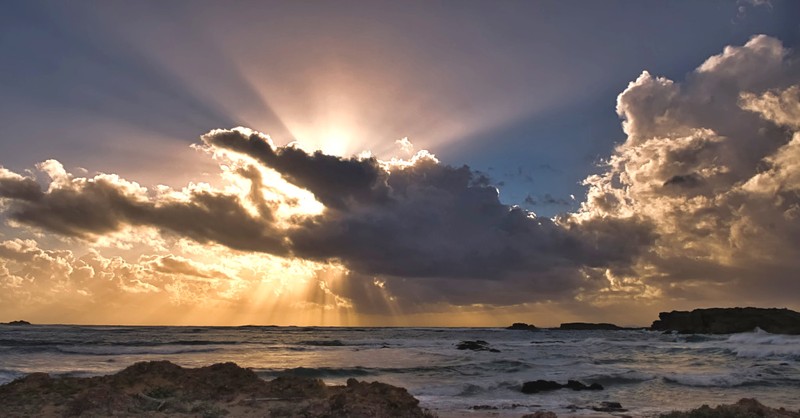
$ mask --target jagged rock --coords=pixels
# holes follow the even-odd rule
[[[660,415],[660,418],[748,418],[752,417],[775,418],[800,418],[800,412],[788,411],[783,408],[776,409],[765,406],[754,399],[744,398],[732,405],[720,405],[714,408],[704,405],[696,409],[682,412],[678,411]]]
[[[572,323],[562,323],[558,329],[565,330],[621,330],[625,329],[614,324],[608,323],[589,323],[576,322]]]
[[[484,351],[495,352],[499,352],[501,351],[490,347],[488,342],[481,340],[477,340],[475,341],[463,341],[457,344],[456,348],[460,350]]]
[[[667,332],[721,334],[751,332],[757,327],[767,332],[779,334],[800,334],[800,313],[787,309],[749,308],[722,308],[696,309],[690,312],[684,311],[663,312],[659,314],[659,319],[653,322],[651,329]]]
[[[404,389],[376,382],[368,383],[349,379],[346,386],[326,386],[321,380],[289,376],[282,376],[268,382],[261,379],[251,370],[242,368],[233,363],[223,363],[195,369],[183,368],[167,361],[137,363],[114,375],[88,378],[63,377],[53,378],[43,373],[34,373],[0,387],[0,411],[9,416],[145,416],[156,417],[173,415],[188,416],[285,416],[328,417],[343,416],[364,418],[381,417],[424,418],[432,415],[418,407],[418,401]]]
[[[578,381],[570,380],[565,384],[559,384],[558,382],[545,380],[538,380],[534,381],[524,382],[521,390],[523,393],[530,394],[546,391],[558,390],[559,389],[566,388],[578,391],[583,390],[603,390],[603,386],[597,383],[593,383],[588,386]]]
[[[512,325],[506,328],[506,329],[513,330],[523,330],[534,331],[539,329],[534,325],[532,324],[522,323],[513,323]]]

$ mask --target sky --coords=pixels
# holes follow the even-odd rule
[[[570,321],[647,325],[662,311],[717,306],[800,307],[800,18],[800,3],[791,0],[685,1],[441,1],[234,2],[174,1],[9,1],[0,14],[0,321],[97,324],[408,326],[499,326],[521,321],[547,327]]]

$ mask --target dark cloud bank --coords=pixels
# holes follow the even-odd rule
[[[247,198],[210,188],[193,188],[181,199],[149,191],[113,175],[79,178],[68,174],[52,159],[38,167],[51,178],[45,182],[0,168],[0,190],[5,214],[16,222],[68,236],[89,239],[132,225],[148,226],[203,242],[214,242],[238,250],[341,263],[353,272],[350,283],[337,290],[357,299],[361,285],[380,277],[387,289],[404,300],[427,302],[510,304],[551,299],[652,297],[705,300],[731,298],[746,292],[754,300],[785,300],[786,289],[800,291],[795,272],[800,271],[800,83],[796,57],[775,39],[759,35],[742,47],[731,47],[706,61],[681,84],[644,73],[621,94],[616,105],[629,138],[614,151],[601,173],[586,180],[590,192],[579,211],[551,220],[500,202],[497,191],[485,177],[469,168],[443,165],[427,154],[419,154],[412,164],[388,164],[373,158],[346,158],[307,152],[292,146],[275,147],[265,135],[244,129],[212,131],[201,138],[206,147],[248,156],[251,164],[237,172],[253,184]],[[256,166],[277,171],[287,182],[311,192],[326,208],[320,215],[277,219],[276,203],[265,200],[261,190],[265,186]]]

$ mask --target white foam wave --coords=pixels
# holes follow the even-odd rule
[[[699,387],[732,387],[741,386],[747,383],[749,379],[745,377],[728,374],[683,374],[675,373],[662,377],[665,381],[686,386]]]
[[[16,372],[8,371],[2,370],[4,371],[0,371],[0,385],[3,385],[23,376],[25,374]]]
[[[754,332],[737,334],[730,336],[726,342],[729,347],[738,357],[747,358],[766,358],[773,357],[794,359],[795,358],[800,358],[800,336],[793,335],[771,334],[757,328]]]

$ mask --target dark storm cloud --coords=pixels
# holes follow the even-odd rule
[[[238,250],[264,251],[279,254],[285,253],[283,238],[272,230],[271,213],[263,211],[260,217],[253,216],[243,207],[239,197],[219,192],[200,189],[191,190],[186,200],[149,198],[135,183],[130,183],[111,175],[99,175],[91,179],[73,178],[65,173],[57,162],[51,160],[39,166],[53,176],[51,186],[45,191],[31,178],[23,177],[7,171],[0,173],[0,195],[10,200],[10,205],[7,211],[13,220],[68,236],[87,238],[117,231],[126,225],[151,226],[189,237],[201,242],[213,241]]]
[[[524,210],[500,203],[497,189],[491,186],[487,176],[466,166],[456,167],[441,164],[431,158],[420,158],[412,165],[384,170],[374,158],[343,158],[316,153],[310,154],[295,147],[274,147],[265,135],[242,129],[213,131],[203,137],[204,143],[248,155],[284,175],[287,180],[310,191],[331,210],[297,223],[286,232],[296,256],[317,260],[338,259],[351,269],[366,274],[406,277],[464,277],[502,279],[511,274],[543,274],[555,268],[577,268],[585,263],[601,266],[607,250],[596,243],[597,233],[589,235],[565,228],[546,218],[539,218]],[[636,256],[638,249],[627,247],[627,260]],[[619,261],[620,253],[614,253],[614,260]]]
[[[242,130],[217,130],[205,135],[201,138],[206,144],[227,149],[247,155],[282,174],[285,179],[299,187],[309,190],[327,207],[337,209],[344,209],[352,205],[379,203],[386,202],[388,198],[388,190],[385,184],[386,173],[381,168],[375,158],[343,158],[324,154],[319,151],[309,154],[298,148],[289,146],[274,148],[268,138],[260,133]]]
[[[185,192],[182,199],[155,194],[113,175],[99,175],[90,179],[72,177],[54,160],[38,166],[51,177],[51,184],[44,190],[33,179],[5,171],[0,180],[0,194],[9,202],[7,210],[13,220],[65,235],[88,238],[120,230],[125,225],[149,226],[204,242],[216,242],[235,249],[286,255],[323,262],[338,261],[361,277],[391,277],[393,291],[410,297],[413,289],[427,289],[431,295],[444,293],[457,280],[470,280],[471,286],[483,279],[505,284],[485,284],[484,291],[494,289],[492,301],[516,295],[513,300],[568,293],[585,286],[580,268],[617,268],[631,263],[653,238],[645,222],[617,220],[601,224],[560,223],[502,203],[487,176],[466,166],[456,167],[441,164],[428,154],[421,154],[409,164],[386,165],[373,158],[347,158],[308,152],[291,146],[274,147],[266,136],[243,129],[213,131],[202,138],[206,145],[252,157],[265,167],[279,172],[288,181],[313,193],[327,209],[315,216],[294,216],[279,228],[273,215],[274,203],[264,200],[262,174],[255,166],[247,164],[231,171],[248,180],[251,186],[246,198],[198,187]],[[454,303],[472,303],[487,299],[479,291],[448,292],[447,300]],[[395,280],[424,279],[404,292]],[[245,209],[245,203],[256,207],[258,216]],[[413,299],[435,301],[436,297],[424,298],[417,294]]]

